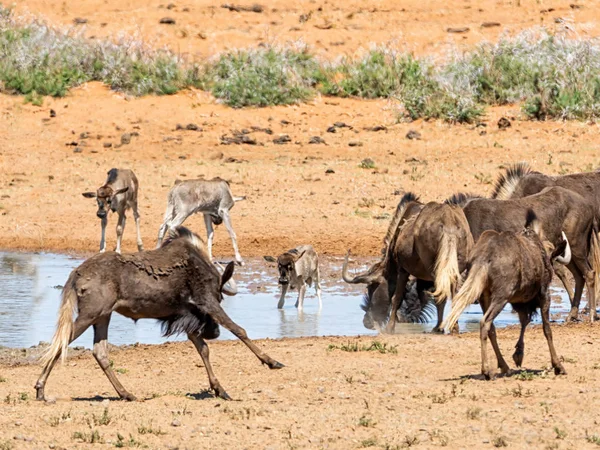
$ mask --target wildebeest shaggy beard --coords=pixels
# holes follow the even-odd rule
[[[245,330],[233,322],[220,305],[228,281],[233,276],[234,262],[228,265],[221,276],[206,254],[201,239],[183,226],[170,231],[169,239],[165,241],[159,249],[135,254],[121,255],[114,252],[99,254],[89,259],[72,271],[63,289],[57,329],[50,347],[43,360],[44,369],[36,385],[38,400],[43,400],[46,381],[54,365],[60,356],[65,357],[69,343],[76,339],[90,326],[94,327],[93,355],[121,398],[131,400],[136,400],[120,383],[109,364],[107,348],[107,337],[110,318],[114,311],[134,320],[149,318],[157,319],[162,323],[165,336],[185,332],[200,354],[206,368],[210,384],[216,395],[224,399],[230,399],[212,371],[208,347],[204,339],[213,339],[219,336],[219,325],[223,326],[244,342],[259,359],[271,369],[280,368],[284,366],[264,353],[247,337]],[[73,321],[74,311],[77,315]]]

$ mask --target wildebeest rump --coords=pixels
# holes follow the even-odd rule
[[[446,299],[451,298],[455,290],[461,273],[465,267],[467,256],[473,243],[468,224],[460,207],[432,202],[425,205],[420,202],[414,194],[408,193],[401,199],[384,240],[385,250],[382,260],[373,265],[367,272],[353,277],[349,276],[347,269],[348,254],[343,267],[343,279],[348,283],[367,283],[367,297],[365,317],[363,322],[366,326],[374,322],[381,324],[389,319],[386,331],[393,332],[396,320],[396,314],[403,300],[409,274],[421,280],[435,283],[435,296],[438,310],[438,322],[434,330],[438,331],[443,318],[443,311]],[[425,303],[425,286],[420,289],[418,283],[418,290]]]
[[[233,322],[220,305],[225,285],[233,273],[234,263],[227,265],[222,276],[205,253],[201,239],[197,235],[182,227],[170,231],[169,239],[164,242],[160,249],[133,254],[102,253],[90,258],[72,271],[63,289],[57,329],[50,348],[42,360],[44,367],[36,386],[38,400],[43,400],[46,381],[59,356],[65,357],[69,343],[76,339],[90,326],[94,327],[93,355],[120,397],[129,400],[136,399],[120,383],[109,364],[107,349],[108,328],[112,313],[117,312],[132,319],[153,318],[161,321],[165,336],[181,333],[186,333],[200,354],[207,370],[210,386],[218,397],[230,399],[213,373],[210,363],[208,347],[204,339],[213,339],[219,336],[219,325],[223,326],[244,342],[257,357],[272,370],[283,366],[260,350],[247,336],[245,330]],[[77,315],[73,321],[75,311]]]
[[[474,239],[477,241],[482,233],[487,230],[519,232],[525,222],[528,209],[533,211],[540,221],[545,238],[556,247],[563,239],[562,234],[563,230],[571,246],[572,258],[567,267],[576,280],[576,287],[569,318],[576,320],[584,284],[588,287],[589,304],[595,308],[595,302],[600,284],[596,282],[596,275],[600,270],[600,245],[598,245],[598,226],[594,211],[583,197],[572,191],[558,186],[544,189],[539,193],[527,197],[505,200],[478,198],[456,195],[446,202],[462,205]]]
[[[94,192],[84,192],[82,195],[87,198],[96,198],[98,207],[97,215],[101,220],[101,231],[100,252],[104,252],[106,249],[105,229],[106,230],[108,215],[109,210],[118,213],[118,218],[116,231],[117,235],[117,242],[115,250],[117,253],[121,253],[121,243],[126,221],[126,210],[132,209],[133,214],[136,225],[137,243],[138,251],[143,251],[143,246],[140,228],[140,217],[138,209],[138,198],[139,184],[136,176],[130,169],[119,169],[113,168],[107,174],[107,178],[104,184]]]
[[[277,306],[279,309],[283,308],[285,300],[285,296],[288,290],[297,288],[299,292],[298,299],[295,306],[299,309],[303,309],[303,304],[307,286],[311,286],[314,282],[319,304],[319,308],[322,308],[319,263],[318,256],[311,245],[301,245],[282,254],[277,258],[278,269],[280,276],[278,281],[281,286],[281,295]]]
[[[521,326],[521,331],[513,359],[519,368],[522,364],[524,353],[524,332],[537,308],[540,308],[544,331],[550,351],[552,365],[556,374],[564,374],[565,371],[554,349],[549,320],[550,299],[548,290],[553,274],[552,261],[561,258],[563,263],[568,263],[568,241],[562,240],[550,255],[542,243],[543,235],[540,225],[536,220],[533,211],[528,210],[525,229],[519,233],[509,232],[484,231],[475,245],[469,258],[467,278],[454,299],[451,312],[443,326],[447,328],[452,328],[466,307],[479,298],[484,315],[480,323],[482,366],[482,374],[488,379],[492,378],[487,356],[487,341],[489,337],[502,373],[509,373],[509,368],[500,351],[497,341],[493,320],[509,302],[518,313]]]

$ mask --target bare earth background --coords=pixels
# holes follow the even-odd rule
[[[452,126],[438,122],[397,124],[394,102],[319,98],[305,105],[238,111],[219,105],[206,92],[190,91],[167,97],[128,98],[95,83],[74,90],[62,99],[46,99],[42,108],[24,104],[22,97],[0,95],[0,248],[92,253],[99,245],[99,221],[95,216],[95,202],[80,195],[101,185],[110,167],[132,168],[140,180],[143,244],[152,249],[166,204],[166,195],[175,179],[219,176],[230,181],[234,195],[247,195],[231,212],[243,256],[275,255],[300,243],[312,243],[320,254],[342,255],[348,247],[358,255],[375,255],[400,193],[411,189],[427,200],[440,200],[459,190],[488,194],[501,165],[525,160],[541,171],[553,174],[596,169],[600,164],[597,124],[521,121],[519,106],[488,110],[484,126]],[[200,359],[190,344],[173,344],[113,350],[114,365],[127,371],[119,376],[130,390],[147,401],[135,404],[89,400],[96,395],[112,399],[113,390],[89,353],[74,358],[51,375],[46,392],[60,400],[44,406],[31,400],[39,368],[19,353],[7,352],[0,366],[0,448],[73,448],[84,445],[72,434],[98,432],[109,448],[123,435],[125,445],[143,444],[151,448],[311,448],[408,447],[490,448],[504,441],[512,448],[592,448],[600,427],[598,326],[585,325],[554,327],[557,350],[564,356],[568,377],[511,377],[489,382],[459,378],[479,373],[479,336],[393,336],[380,339],[398,347],[398,354],[327,352],[328,345],[347,343],[347,338],[319,338],[258,342],[268,353],[288,366],[274,373],[262,368],[241,343],[217,342],[210,344],[217,376],[237,402],[226,403],[200,393],[208,384]],[[538,25],[577,29],[573,36],[594,37],[600,34],[599,11],[592,2],[540,1],[372,1],[272,1],[263,13],[234,13],[211,1],[186,1],[168,9],[168,2],[133,0],[91,0],[74,2],[16,1],[17,13],[38,15],[57,25],[71,26],[76,17],[88,19],[87,36],[113,37],[122,31],[193,57],[206,57],[224,49],[258,45],[262,42],[286,44],[301,39],[327,59],[356,54],[372,43],[394,42],[432,58]],[[540,369],[549,366],[549,354],[540,328],[528,331],[526,367]],[[260,146],[220,145],[220,136],[254,126],[272,129],[274,134],[251,133]],[[220,257],[233,254],[226,231],[217,228],[214,253]],[[518,333],[511,329],[500,333],[500,345],[509,356]],[[124,251],[135,251],[135,227],[130,219],[124,233]],[[185,223],[204,237],[203,218],[194,216]],[[115,246],[115,219],[109,219],[108,247]],[[275,145],[272,139],[283,133],[292,137],[288,145]],[[512,127],[500,131],[496,125],[500,117],[510,118]],[[360,169],[363,158],[373,158],[376,169]],[[466,34],[448,34],[448,27],[470,27]],[[408,130],[421,132],[421,140],[406,140]],[[312,136],[322,136],[326,145],[307,144]],[[175,130],[190,123],[197,124],[201,131]],[[175,17],[176,25],[158,25],[159,19]],[[325,132],[336,121],[351,126]],[[133,133],[130,144],[120,145],[124,133]],[[481,28],[483,22],[500,22],[500,27]],[[300,24],[298,16],[312,12],[309,21]],[[376,132],[364,129],[381,125],[388,129]],[[100,419],[107,407],[110,423]],[[165,433],[143,433],[144,427]],[[369,345],[372,338],[357,340]]]

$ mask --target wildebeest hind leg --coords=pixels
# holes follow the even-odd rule
[[[551,362],[554,369],[556,375],[563,374],[567,374],[564,368],[560,362],[553,344],[553,339],[551,330],[549,317],[550,301],[549,294],[548,296],[547,292],[544,298],[540,299],[541,307],[540,306],[544,334],[547,340],[551,356]]]
[[[391,301],[391,308],[390,317],[387,324],[386,329],[386,333],[394,333],[397,317],[397,312],[400,308],[406,291],[406,286],[409,277],[409,273],[402,270],[399,270],[397,277],[396,289]]]
[[[44,400],[45,396],[44,391],[46,382],[53,368],[61,355],[61,352],[58,352],[50,363],[45,366],[35,386],[36,390],[36,400]],[[73,325],[73,335],[71,339],[70,338],[70,343],[77,339],[79,337],[88,329],[92,322],[84,320],[79,316],[75,321]]]
[[[217,304],[206,305],[203,312],[209,315],[219,324],[231,332],[243,342],[259,359],[262,363],[267,365],[271,369],[278,369],[285,366],[273,359],[263,352],[249,339],[245,330],[234,322],[226,313],[223,309],[220,304],[216,303]]]
[[[482,373],[487,380],[491,379],[491,372],[489,368],[489,363],[487,355],[487,340],[490,339],[498,360],[498,366],[500,366],[502,360],[506,366],[506,364],[499,350],[496,339],[495,329],[493,326],[493,321],[497,315],[501,312],[507,302],[506,300],[495,300],[487,295],[485,295],[480,298],[482,308],[484,315],[480,322],[481,357],[482,359]],[[489,332],[494,329],[494,334]]]
[[[120,397],[129,401],[133,401],[137,398],[128,392],[119,381],[110,366],[110,362],[108,358],[107,339],[108,329],[110,320],[110,316],[102,319],[94,325],[94,339],[93,354],[96,360],[115,389]]]
[[[201,337],[196,334],[188,334],[188,337],[195,346],[202,359],[207,372],[211,389],[213,390],[216,396],[221,398],[225,400],[232,400],[220,384],[214,373],[211,365],[209,359],[209,348],[206,342]]]
[[[572,274],[575,282],[575,288],[574,293],[573,300],[571,304],[571,309],[565,321],[577,321],[578,319],[579,307],[583,291],[585,284],[585,280],[582,273],[572,260],[568,267]]]
[[[530,321],[532,316],[525,311],[518,311],[521,328],[519,339],[515,347],[515,351],[513,355],[513,360],[517,367],[521,367],[523,362],[524,354],[524,336],[526,328]]]

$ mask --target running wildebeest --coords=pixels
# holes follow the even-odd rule
[[[536,194],[527,197],[505,200],[479,198],[458,194],[447,200],[448,203],[461,205],[470,227],[475,242],[485,230],[519,232],[526,219],[527,211],[533,210],[540,222],[546,239],[556,247],[563,239],[563,230],[571,247],[572,257],[567,269],[572,273],[576,283],[571,309],[567,320],[576,320],[584,285],[587,285],[588,295],[588,303],[594,311],[600,283],[595,280],[600,270],[600,246],[598,240],[598,223],[593,209],[583,197],[573,191],[556,186],[547,188]],[[591,320],[596,319],[592,313]]]
[[[117,253],[121,253],[121,242],[125,226],[126,218],[125,214],[128,209],[132,209],[133,214],[136,225],[138,251],[143,251],[143,246],[140,229],[140,217],[138,209],[138,196],[139,184],[136,176],[130,169],[119,169],[113,168],[107,174],[108,176],[103,186],[99,187],[96,192],[84,192],[82,195],[87,198],[96,198],[98,206],[97,215],[101,220],[101,231],[100,252],[104,252],[106,248],[105,232],[107,224],[109,210],[117,212],[118,218],[116,231],[117,235],[117,242],[115,250]]]
[[[429,301],[425,290],[430,286],[426,282],[434,282],[436,303],[438,318],[434,331],[440,331],[446,299],[453,297],[461,273],[465,268],[467,256],[473,244],[473,239],[469,230],[469,226],[460,207],[432,202],[423,205],[413,193],[406,193],[401,200],[392,219],[384,240],[384,257],[364,273],[351,277],[348,273],[348,254],[344,262],[342,275],[345,282],[367,284],[367,295],[363,308],[366,312],[362,323],[367,327],[376,323],[380,326],[388,320],[386,331],[393,332],[397,318],[397,312],[403,300],[409,275],[417,277],[417,289],[424,305]]]
[[[207,234],[207,242],[208,256],[212,261],[212,246],[214,234],[213,224],[217,225],[224,224],[230,236],[235,254],[235,259],[238,264],[243,265],[243,261],[238,249],[236,235],[232,226],[229,212],[236,202],[243,200],[247,197],[234,197],[227,181],[217,177],[210,180],[196,179],[177,182],[168,193],[168,202],[163,223],[159,229],[157,247],[158,249],[168,228],[175,228],[181,225],[191,215],[197,213],[203,213]]]
[[[552,367],[557,375],[566,373],[557,355],[553,344],[549,314],[550,306],[549,287],[553,273],[552,262],[556,260],[564,264],[569,262],[570,253],[568,240],[561,240],[550,254],[542,243],[543,233],[533,211],[528,210],[525,229],[517,233],[488,230],[484,232],[476,243],[469,258],[467,278],[453,300],[451,313],[443,324],[443,328],[453,328],[464,309],[478,299],[484,315],[480,322],[482,373],[487,380],[492,376],[487,355],[487,340],[489,336],[501,373],[506,374],[510,370],[500,351],[497,341],[493,321],[509,302],[518,313],[521,326],[521,331],[513,358],[516,365],[521,368],[524,355],[524,336],[525,330],[537,308],[540,308],[544,334],[547,340],[551,356]]]
[[[136,321],[143,318],[153,318],[160,320],[165,337],[185,332],[200,354],[207,372],[211,388],[218,397],[230,399],[213,372],[209,359],[209,350],[205,340],[219,337],[219,325],[225,327],[241,340],[262,362],[273,370],[284,366],[259,350],[247,336],[245,330],[232,321],[220,305],[223,293],[227,293],[226,283],[232,278],[234,266],[233,261],[227,265],[222,276],[205,253],[203,242],[198,236],[183,227],[169,230],[169,238],[164,241],[160,249],[133,254],[102,253],[90,258],[72,271],[63,289],[57,328],[50,348],[42,359],[43,371],[35,386],[38,400],[43,400],[46,381],[60,355],[64,360],[69,343],[76,339],[88,328],[93,325],[94,335],[93,355],[120,397],[127,400],[135,400],[134,396],[121,385],[109,364],[107,345],[108,328],[112,313],[116,312]],[[78,316],[73,319],[74,311]]]
[[[508,167],[499,177],[496,181],[492,197],[501,200],[520,198],[535,194],[547,187],[558,186],[568,189],[577,193],[587,200],[589,204],[595,208],[596,218],[600,221],[600,171],[578,173],[556,176],[549,176],[533,170],[527,163],[521,162]],[[558,265],[554,270],[565,286],[571,303],[574,303],[574,295],[568,282],[563,267]],[[580,284],[584,283],[579,279]]]
[[[281,286],[281,295],[277,307],[283,309],[286,294],[289,289],[298,289],[299,295],[295,306],[302,311],[307,285],[311,287],[314,282],[320,310],[322,307],[320,277],[318,256],[311,245],[301,245],[282,254],[277,259],[279,275],[279,282]]]

